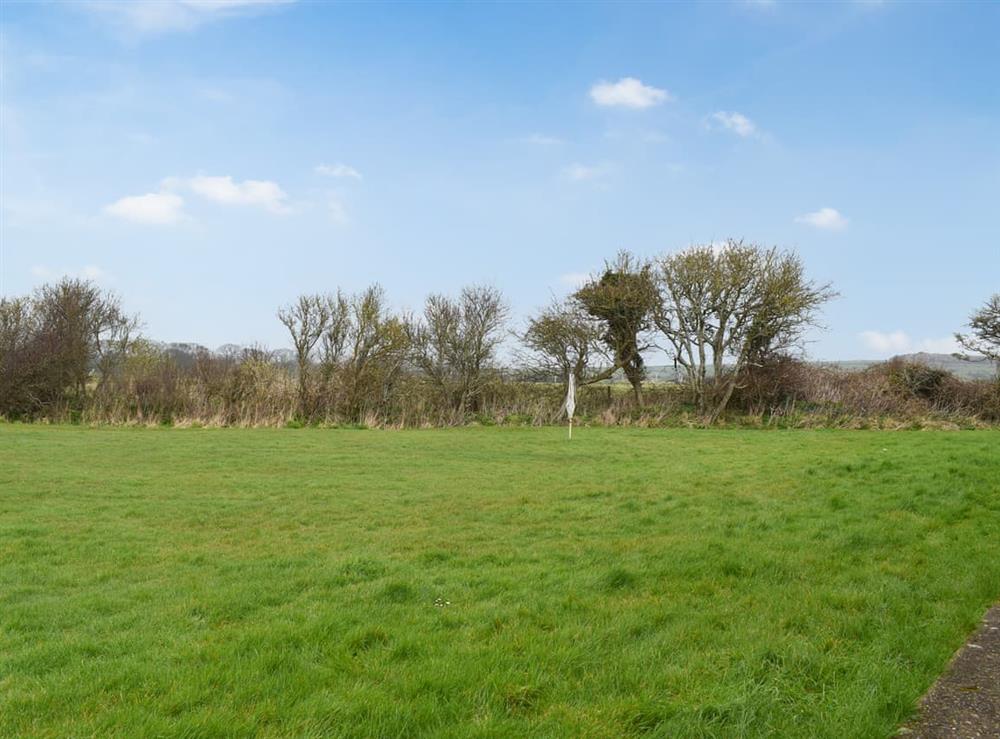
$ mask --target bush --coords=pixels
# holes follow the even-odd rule
[[[869,371],[885,373],[892,391],[905,397],[922,398],[932,402],[939,399],[946,384],[957,379],[948,371],[917,362],[907,361],[901,358],[895,358],[881,365],[877,365]]]

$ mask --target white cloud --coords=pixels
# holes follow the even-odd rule
[[[623,107],[635,109],[645,109],[673,99],[671,95],[665,90],[646,85],[636,78],[626,77],[614,83],[603,81],[597,83],[590,89],[590,96],[595,103],[602,106],[615,107]]]
[[[824,207],[817,211],[801,215],[795,218],[795,222],[826,230],[842,230],[848,226],[848,220],[834,208]]]
[[[610,169],[605,165],[587,165],[575,163],[564,169],[564,175],[570,180],[576,182],[592,181],[600,179],[608,174]]]
[[[176,31],[192,30],[208,22],[260,11],[269,7],[290,4],[296,0],[90,0],[77,6],[91,12],[110,23],[114,28],[129,35],[148,35]]]
[[[124,197],[104,208],[104,212],[115,217],[137,223],[160,225],[174,224],[183,218],[183,199],[174,193],[166,192],[159,192],[136,196],[130,196]]]
[[[231,176],[209,176],[199,175],[188,180],[187,184],[193,192],[205,198],[222,204],[259,206],[272,213],[281,214],[289,212],[286,193],[274,181],[254,180],[234,181]]]
[[[887,333],[871,330],[867,331],[863,331],[860,335],[866,347],[881,354],[902,353],[909,351],[912,342],[906,332],[898,331]]]
[[[177,191],[189,191],[211,201],[227,205],[244,205],[260,207],[272,213],[283,214],[292,211],[287,203],[287,195],[275,182],[262,180],[234,181],[231,176],[213,176],[199,175],[191,178],[167,177],[162,180],[160,192],[124,197],[104,208],[104,212],[115,217],[138,223],[162,225],[173,224],[185,218],[184,199]]]
[[[923,351],[933,353],[948,353],[948,354],[960,352],[962,348],[958,345],[953,336],[938,338],[930,338],[924,339],[917,343],[918,351]]]
[[[914,340],[906,333],[900,330],[889,332],[883,332],[871,330],[861,332],[860,337],[867,348],[884,356],[921,352],[950,354],[960,350],[953,337],[929,338]]]
[[[738,112],[717,111],[710,116],[711,120],[725,129],[730,131],[744,138],[755,137],[760,134],[755,124],[749,118]]]
[[[358,179],[362,179],[361,173],[356,169],[348,165],[342,163],[338,163],[333,165],[322,164],[315,166],[315,172],[321,175],[340,178],[347,177]]]

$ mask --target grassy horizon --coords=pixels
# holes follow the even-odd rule
[[[292,429],[141,429],[0,425],[0,735],[5,736],[719,736],[886,737],[892,734],[1000,592],[1000,432],[788,431],[580,428],[569,443],[562,428],[468,428],[396,431]]]

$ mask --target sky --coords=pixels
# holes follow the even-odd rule
[[[354,3],[228,0],[17,2],[0,3],[0,295],[20,295],[63,275],[82,276],[118,293],[151,337],[165,341],[289,345],[274,312],[303,292],[357,291],[377,280],[398,310],[419,310],[427,293],[456,293],[463,285],[485,283],[503,290],[518,321],[575,286],[622,248],[647,257],[731,238],[798,251],[811,278],[832,284],[841,296],[826,307],[807,348],[812,359],[880,358],[911,351],[952,351],[952,335],[1000,284],[1000,2],[793,2],[615,3]]]

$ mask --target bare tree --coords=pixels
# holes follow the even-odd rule
[[[338,289],[337,294],[326,297],[326,302],[330,315],[329,321],[321,339],[320,362],[323,371],[324,381],[328,381],[332,372],[339,366],[343,359],[347,344],[350,326],[350,310],[349,299]]]
[[[349,299],[340,296],[325,340],[326,377],[338,379],[348,414],[360,420],[366,410],[384,410],[389,401],[393,388],[406,360],[409,349],[409,338],[404,319],[391,315],[383,288],[377,283]]]
[[[126,315],[121,308],[117,296],[105,297],[103,318],[94,335],[94,347],[98,377],[97,391],[103,389],[116,373],[120,373],[137,340],[140,323],[138,317]]]
[[[487,372],[496,358],[496,352],[504,337],[504,330],[509,314],[509,308],[499,290],[489,286],[472,286],[464,288],[458,300],[440,295],[431,295],[427,299],[421,321],[411,322],[410,337],[414,352],[414,362],[450,401],[453,408],[459,411],[478,410]]]
[[[27,343],[34,331],[34,316],[32,312],[30,299],[22,297],[8,298],[0,297],[0,362],[2,362]]]
[[[986,357],[994,361],[1000,361],[1000,292],[991,296],[984,305],[970,316],[969,325],[971,334],[956,334],[955,338],[966,350]]]
[[[593,372],[593,363],[596,358],[606,365],[611,362],[601,341],[601,324],[584,311],[579,303],[571,300],[565,300],[560,302],[554,301],[536,316],[529,318],[527,327],[520,340],[529,351],[528,362],[551,376],[557,377],[566,385],[571,374],[575,377],[577,385],[586,384]]]
[[[645,378],[645,367],[642,353],[652,346],[647,335],[653,324],[653,314],[658,301],[658,295],[650,264],[623,250],[614,261],[606,263],[603,273],[590,281],[574,293],[573,298],[589,315],[600,322],[601,330],[600,338],[613,364],[603,372],[588,379],[584,384],[593,383],[610,377],[621,368],[632,387],[636,405],[642,404],[642,382]]]
[[[819,285],[805,279],[803,265],[797,255],[729,239],[721,250],[710,246],[698,246],[662,257],[658,262],[657,276],[660,286],[660,302],[655,318],[657,327],[666,338],[678,365],[682,368],[700,410],[713,421],[723,412],[745,369],[773,355],[799,347],[805,328],[815,325],[815,316],[820,306],[835,295],[829,285]]]
[[[290,334],[295,352],[298,372],[298,391],[299,413],[305,417],[311,414],[309,382],[312,354],[317,344],[329,327],[331,316],[331,299],[317,294],[300,296],[296,302],[279,309],[277,316]]]

